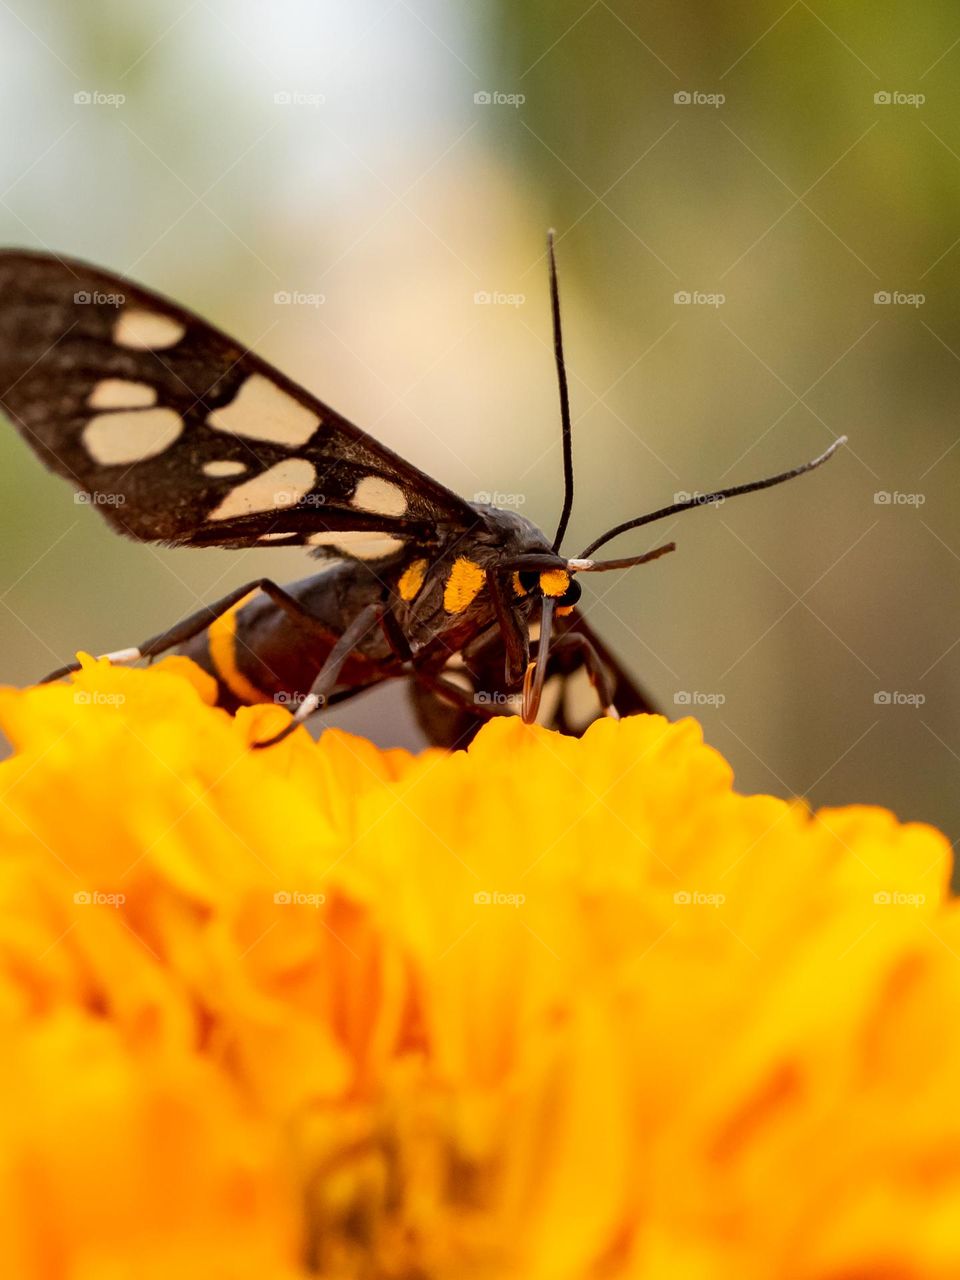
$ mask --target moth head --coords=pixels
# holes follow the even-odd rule
[[[525,722],[532,723],[537,716],[546,673],[554,616],[562,618],[572,613],[581,596],[581,586],[575,576],[585,566],[570,562],[555,553],[539,549],[527,551],[501,566],[501,571],[509,575],[506,594],[520,610],[533,610],[532,621],[538,622],[537,657],[531,662],[528,655],[523,678],[522,716]],[[527,655],[527,646],[525,641],[523,650]]]
[[[509,574],[509,595],[518,606],[540,608],[533,618],[539,622],[536,657],[527,663],[523,681],[523,719],[530,724],[536,719],[546,674],[553,629],[553,620],[572,614],[581,596],[581,584],[577,579],[578,574],[624,567],[656,558],[674,549],[674,544],[670,543],[638,557],[614,561],[596,561],[584,558],[568,559],[552,551],[530,550],[504,562],[499,565],[501,572]]]
[[[512,570],[511,585],[514,597],[518,599],[547,599],[552,600],[556,614],[563,616],[570,613],[581,597],[581,587],[574,577],[575,570],[570,569],[564,560],[558,559],[555,565],[546,568],[534,566],[520,567]]]

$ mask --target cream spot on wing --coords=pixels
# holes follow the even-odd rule
[[[215,460],[203,464],[202,470],[205,475],[214,478],[227,477],[242,474],[247,470],[246,464],[238,461],[224,460]]]
[[[277,532],[269,532],[259,536],[258,541],[273,541],[288,538],[292,536],[291,531],[281,531]]]
[[[207,416],[207,424],[212,428],[235,435],[284,445],[292,448],[303,446],[321,423],[316,414],[263,375],[252,373],[240,387],[233,401],[228,405],[213,411]]]
[[[145,383],[120,379],[106,378],[97,383],[86,401],[91,408],[102,409],[136,408],[149,407],[156,403],[157,395],[155,388]]]
[[[162,350],[173,346],[184,336],[185,328],[181,323],[169,316],[141,309],[132,308],[123,311],[116,322],[113,332],[114,342],[118,345],[137,350]]]
[[[292,458],[279,463],[257,476],[233,488],[207,519],[222,520],[237,518],[253,513],[287,508],[293,506],[312,489],[316,478],[316,470],[312,463],[304,459]]]
[[[133,464],[162,453],[177,440],[183,429],[183,421],[174,410],[167,407],[124,411],[115,411],[93,417],[83,429],[81,439],[84,447],[94,462],[104,466]]]
[[[375,531],[354,531],[350,532],[324,532],[311,535],[306,541],[312,546],[326,546],[337,552],[363,560],[381,559],[391,555],[402,549],[405,545],[404,541]]]
[[[366,476],[359,481],[350,502],[354,508],[383,516],[398,517],[403,515],[407,508],[407,501],[400,486],[392,482],[376,476]]]
[[[586,669],[582,666],[567,678],[563,696],[563,706],[566,719],[571,728],[578,730],[584,728],[601,713],[600,700]]]

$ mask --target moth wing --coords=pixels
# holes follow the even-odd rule
[[[88,494],[113,527],[133,538],[182,545],[250,546],[260,541],[347,549],[367,560],[400,550],[409,538],[435,538],[438,526],[469,527],[477,516],[462,499],[382,445],[243,346],[197,316],[153,292],[86,264],[49,255],[0,250],[0,405],[46,465]]]

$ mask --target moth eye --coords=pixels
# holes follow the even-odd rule
[[[564,593],[557,601],[558,606],[566,608],[574,606],[580,599],[582,594],[581,586],[575,579],[571,579],[569,585]]]
[[[517,576],[521,588],[524,594],[528,594],[537,589],[540,584],[540,575],[538,571],[520,571]]]

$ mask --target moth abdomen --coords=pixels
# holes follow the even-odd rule
[[[178,652],[194,660],[218,682],[218,704],[232,711],[242,705],[275,702],[294,708],[308,693],[351,617],[383,589],[378,579],[349,562],[335,562],[320,573],[283,587],[283,593],[305,612],[301,615],[285,608],[258,587],[210,623],[204,630],[178,647]],[[372,628],[344,662],[338,683],[326,700],[334,702],[346,692],[366,687],[390,676],[391,650],[380,628]]]

